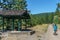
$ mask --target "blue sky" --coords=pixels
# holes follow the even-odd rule
[[[40,13],[49,12],[54,12],[56,9],[58,1],[59,3],[60,1],[60,0],[27,0],[28,7],[27,5],[28,10],[30,10],[32,14]]]

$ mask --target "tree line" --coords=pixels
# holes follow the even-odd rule
[[[36,25],[45,24],[49,24],[53,23],[53,20],[55,13],[53,12],[49,13],[46,13],[34,14],[33,15],[31,14],[32,25]]]

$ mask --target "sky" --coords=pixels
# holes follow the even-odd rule
[[[27,7],[29,11],[30,10],[32,15],[33,14],[34,14],[47,12],[54,12],[56,9],[58,1],[59,3],[60,1],[60,0],[26,0],[28,5]]]

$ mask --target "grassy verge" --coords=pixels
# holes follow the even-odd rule
[[[59,30],[60,28],[60,24],[57,24],[58,28]]]
[[[43,25],[39,25],[32,27],[32,30],[36,31],[37,33],[42,34],[46,32],[48,27],[48,24],[41,24]]]

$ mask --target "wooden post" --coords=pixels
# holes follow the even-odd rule
[[[19,19],[18,22],[18,31],[21,31],[21,19]]]
[[[14,31],[14,18],[12,18],[12,31]]]
[[[28,19],[24,19],[25,21],[25,30],[27,27],[27,21],[26,20]]]
[[[9,19],[7,17],[7,28],[8,30],[9,23]]]
[[[3,26],[2,24],[3,27],[2,28],[4,33],[4,16],[2,20],[3,20]]]

